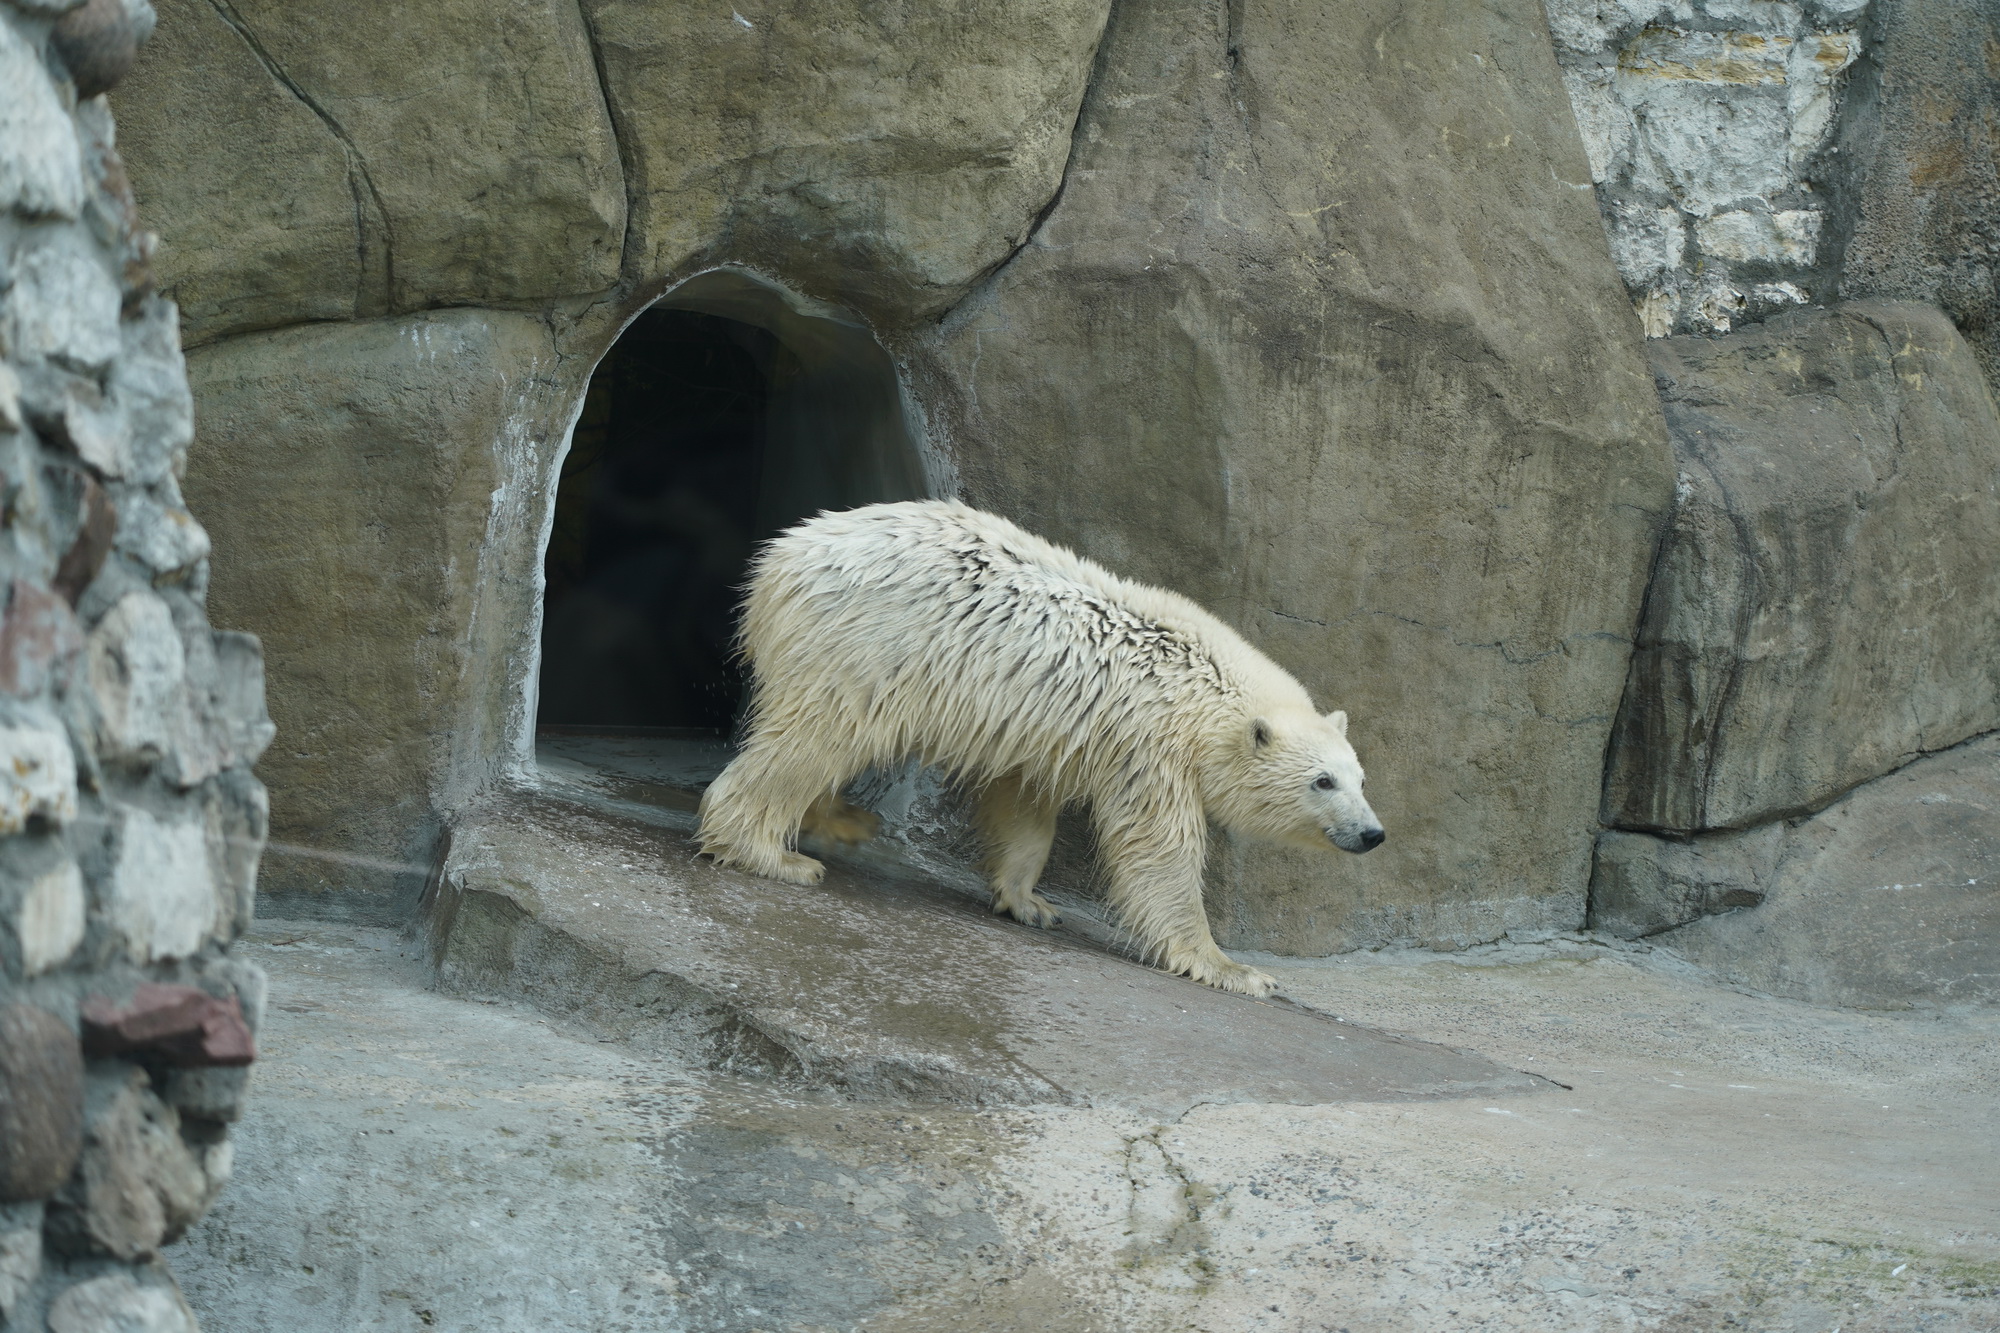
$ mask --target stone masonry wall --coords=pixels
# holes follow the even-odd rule
[[[1728,333],[1735,323],[1828,298],[1828,192],[1821,152],[1828,147],[1847,79],[1863,45],[1859,24],[1868,0],[1550,0],[1551,31],[1597,187],[1613,254],[1650,338],[1677,332]]]
[[[158,1255],[203,1212],[230,1175],[229,1123],[237,1116],[263,993],[262,973],[228,953],[249,918],[266,821],[265,792],[249,769],[270,738],[258,644],[247,635],[211,631],[204,612],[210,542],[178,490],[193,419],[174,306],[152,294],[149,234],[139,230],[103,92],[128,69],[154,18],[145,0],[16,0],[0,6],[0,622],[0,1326],[39,1333],[192,1333],[195,1323]]]

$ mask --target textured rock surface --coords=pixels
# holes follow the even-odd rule
[[[859,0],[761,0],[731,8],[660,5],[638,0],[586,0],[584,5],[603,63],[607,92],[629,165],[635,274],[644,285],[698,263],[737,258],[889,326],[933,318],[1022,241],[1059,184],[1080,100],[1109,5],[1105,0],[1011,0],[970,10],[900,4],[888,10]]]
[[[1771,822],[1749,830],[1685,839],[1669,839],[1645,833],[1609,830],[1599,836],[1591,886],[1589,927],[1626,939],[1644,938],[1712,914],[1758,905],[1764,898],[1783,838],[1783,824]]]
[[[1760,905],[1703,918],[1654,938],[1732,982],[1819,1003],[1869,1008],[2000,1004],[2000,737],[1989,736],[1923,759],[1860,787],[1809,820],[1754,838],[1698,838],[1694,844],[1714,888],[1763,899]]]
[[[1880,6],[1869,64],[1858,70],[1853,111],[1842,128],[1840,148],[1850,176],[1851,237],[1846,246],[1840,289],[1846,296],[1876,296],[1933,301],[1948,313],[1978,352],[1990,382],[2000,392],[2000,169],[2000,10],[1990,3],[1962,3],[1958,0],[1905,0]]]
[[[115,1065],[116,1072],[94,1073],[87,1101],[89,1120],[78,1170],[51,1205],[49,1234],[59,1248],[81,1255],[102,1254],[129,1262],[155,1259],[161,1246],[177,1238],[207,1206],[211,1192],[200,1149],[183,1138],[178,1114],[155,1095],[143,1069]]]
[[[265,878],[266,892],[289,893],[362,885],[413,903],[435,838],[434,782],[456,747],[492,757],[501,750],[499,711],[519,706],[520,676],[506,674],[531,651],[535,590],[532,567],[496,570],[480,549],[509,520],[540,530],[530,487],[548,471],[567,407],[546,325],[526,315],[457,310],[405,319],[313,326],[228,340],[191,356],[190,373],[204,406],[203,445],[190,468],[189,491],[212,522],[221,560],[214,593],[219,617],[258,627],[271,663],[271,708],[289,742],[269,755],[263,771],[278,795],[273,816],[281,841],[345,851],[358,861],[274,859]],[[477,624],[470,605],[476,588],[489,598]]]
[[[369,316],[439,304],[529,301],[601,290],[614,281],[626,226],[619,159],[581,16],[562,0],[516,0],[500,5],[379,5],[322,12],[253,0],[227,5],[180,0],[162,6],[165,49],[149,58],[117,100],[133,151],[135,187],[147,211],[173,240],[161,260],[162,283],[185,304],[195,342],[234,330],[333,316]]]
[[[162,23],[134,76],[117,94],[122,140],[150,224],[168,238],[157,260],[166,288],[181,307],[191,341],[229,331],[300,321],[351,317],[364,296],[358,187],[347,150],[335,132],[268,69],[219,7],[204,0],[159,0]]]
[[[1829,296],[1838,267],[1827,186],[1845,176],[1846,160],[1820,156],[1837,124],[1853,64],[1864,50],[1866,0],[1612,0],[1549,0],[1549,17],[1566,88],[1584,139],[1614,255],[1650,337],[1679,332],[1727,333],[1734,323]]]
[[[65,1292],[48,1311],[49,1333],[195,1333],[197,1326],[194,1317],[170,1282],[140,1280],[119,1272],[83,1282]]]
[[[1390,841],[1368,858],[1337,861],[1249,844],[1223,848],[1209,895],[1225,942],[1309,954],[1402,938],[1446,945],[1580,922],[1604,740],[1618,694],[1656,520],[1671,501],[1670,463],[1633,321],[1607,258],[1580,151],[1536,4],[1322,10],[1283,3],[1185,8],[1123,5],[1112,22],[1062,198],[1033,242],[950,317],[919,363],[918,389],[955,448],[966,496],[1132,576],[1169,585],[1208,605],[1299,676],[1325,707],[1346,707]]]
[[[1818,808],[1851,786],[2000,723],[2000,425],[1974,357],[1947,319],[1929,306],[1871,301],[1787,316],[1722,339],[1676,338],[1651,347],[1681,470],[1675,517],[1657,568],[1609,760],[1606,819],[1617,826],[1680,831],[1737,827]]]
[[[84,1111],[82,1058],[75,1031],[56,1015],[31,1005],[13,1002],[0,1009],[0,1202],[34,1201],[48,1197],[68,1178],[81,1149]]]
[[[183,505],[179,486],[193,424],[174,307],[158,298],[103,97],[76,97],[117,80],[151,20],[145,0],[88,0],[87,4],[0,4],[0,636],[0,1314],[9,1328],[67,1333],[192,1333],[194,1322],[157,1259],[158,1248],[198,1216],[229,1173],[226,1121],[243,1079],[177,1096],[209,1113],[186,1121],[153,1091],[145,1065],[163,1053],[154,1045],[82,1058],[77,1013],[94,1001],[116,1007],[159,982],[182,986],[203,1014],[261,997],[261,974],[227,952],[247,920],[264,829],[264,792],[249,770],[270,738],[255,640],[211,631],[205,615],[208,538]]]

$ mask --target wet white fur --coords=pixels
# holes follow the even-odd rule
[[[791,883],[817,883],[822,863],[791,850],[801,828],[855,839],[873,831],[873,817],[840,802],[837,791],[862,769],[918,755],[981,790],[979,821],[989,846],[996,908],[1036,925],[1055,920],[1051,906],[1033,892],[1047,858],[1057,810],[1073,800],[1091,804],[1112,903],[1136,939],[1165,968],[1229,990],[1266,994],[1272,978],[1228,959],[1211,939],[1201,901],[1207,815],[1233,829],[1324,849],[1337,844],[1356,851],[1379,825],[1361,793],[1362,771],[1345,737],[1345,714],[1319,715],[1299,682],[1185,597],[1125,580],[1002,519],[951,501],[885,504],[815,517],[771,541],[754,563],[741,640],[756,681],[746,746],[702,800],[701,847],[720,862]]]

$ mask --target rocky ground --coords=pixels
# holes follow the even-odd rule
[[[243,949],[271,973],[271,1000],[232,1187],[171,1260],[209,1333],[378,1329],[547,1330],[1270,1330],[1283,1333],[1482,1329],[1982,1330],[2000,1328],[1999,1017],[1990,1012],[1873,1014],[1825,1009],[1720,988],[1655,953],[1578,941],[1304,962],[1268,959],[1296,1000],[1342,1018],[1477,1052],[1548,1080],[1539,1092],[1418,1100],[1198,1104],[1165,1118],[1112,1104],[987,1107],[867,1098],[704,1069],[611,1040],[518,1003],[439,994],[417,946],[392,932],[267,920]]]

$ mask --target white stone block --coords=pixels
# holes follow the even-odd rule
[[[192,786],[219,770],[215,748],[196,721],[188,691],[186,649],[164,601],[149,593],[134,591],[121,598],[90,633],[87,642],[88,673],[96,702],[99,752],[106,760],[140,764],[159,763],[163,776],[180,787]]]
[[[75,761],[66,730],[51,717],[29,714],[9,723],[0,723],[0,836],[22,832],[30,818],[38,816],[60,825],[73,819],[77,813]]]
[[[0,99],[0,215],[12,210],[29,216],[74,220],[79,214],[86,196],[82,157],[74,130],[40,59],[12,24],[0,21],[0,88],[7,91]]]
[[[1748,33],[1788,37],[1794,36],[1803,30],[1803,15],[1800,6],[1787,0],[1703,0],[1702,9],[1707,18],[1728,23]]]
[[[1593,182],[1600,184],[1612,179],[1620,167],[1632,161],[1635,130],[1629,109],[1615,95],[1610,70],[1591,67],[1584,69],[1563,71],[1564,83],[1589,163]]]
[[[193,434],[193,403],[180,346],[177,308],[170,302],[156,298],[147,301],[136,317],[122,322],[123,350],[110,375],[110,396],[131,426],[134,479],[155,484],[181,473]]]
[[[1696,223],[1696,241],[1703,253],[1728,261],[1810,266],[1814,260],[1823,217],[1814,210],[1790,210],[1774,212],[1736,210],[1704,219]]]
[[[1756,285],[1752,288],[1751,297],[1754,302],[1767,306],[1800,305],[1807,304],[1810,299],[1806,292],[1790,281]]]
[[[1789,145],[1790,123],[1783,86],[1656,80],[1635,91],[1642,94],[1634,100],[1640,141],[1653,156],[1685,211],[1703,217],[1745,198],[1764,198],[1780,194],[1792,184]]]
[[[130,958],[137,963],[183,957],[197,952],[211,935],[217,933],[219,908],[203,824],[191,821],[164,823],[140,808],[125,807],[118,814],[117,852],[105,892],[104,911]]]
[[[1836,77],[1853,63],[1862,49],[1858,33],[1841,32],[1806,36],[1793,44],[1788,63],[1788,108],[1792,122],[1789,149],[1795,171],[1821,145],[1830,129],[1837,106]]]
[[[1662,275],[1679,268],[1683,262],[1685,249],[1685,224],[1679,210],[1622,204],[1615,205],[1608,225],[1612,255],[1625,282],[1635,288],[1646,286]]]
[[[0,361],[0,430],[12,432],[21,430],[24,424],[20,401],[21,387],[17,373],[5,361]]]
[[[7,304],[12,314],[15,355],[24,358],[45,358],[68,369],[93,375],[103,371],[121,349],[120,288],[105,259],[82,228],[61,228],[40,235],[35,243],[24,247],[15,257],[14,285]]]
[[[182,574],[210,554],[210,539],[200,524],[184,509],[163,505],[152,497],[142,493],[130,496],[121,504],[117,546],[158,575]]]
[[[17,907],[14,928],[21,947],[23,969],[27,976],[37,975],[66,962],[83,940],[85,925],[85,894],[79,869],[66,855],[60,864],[40,874],[27,884]]]

